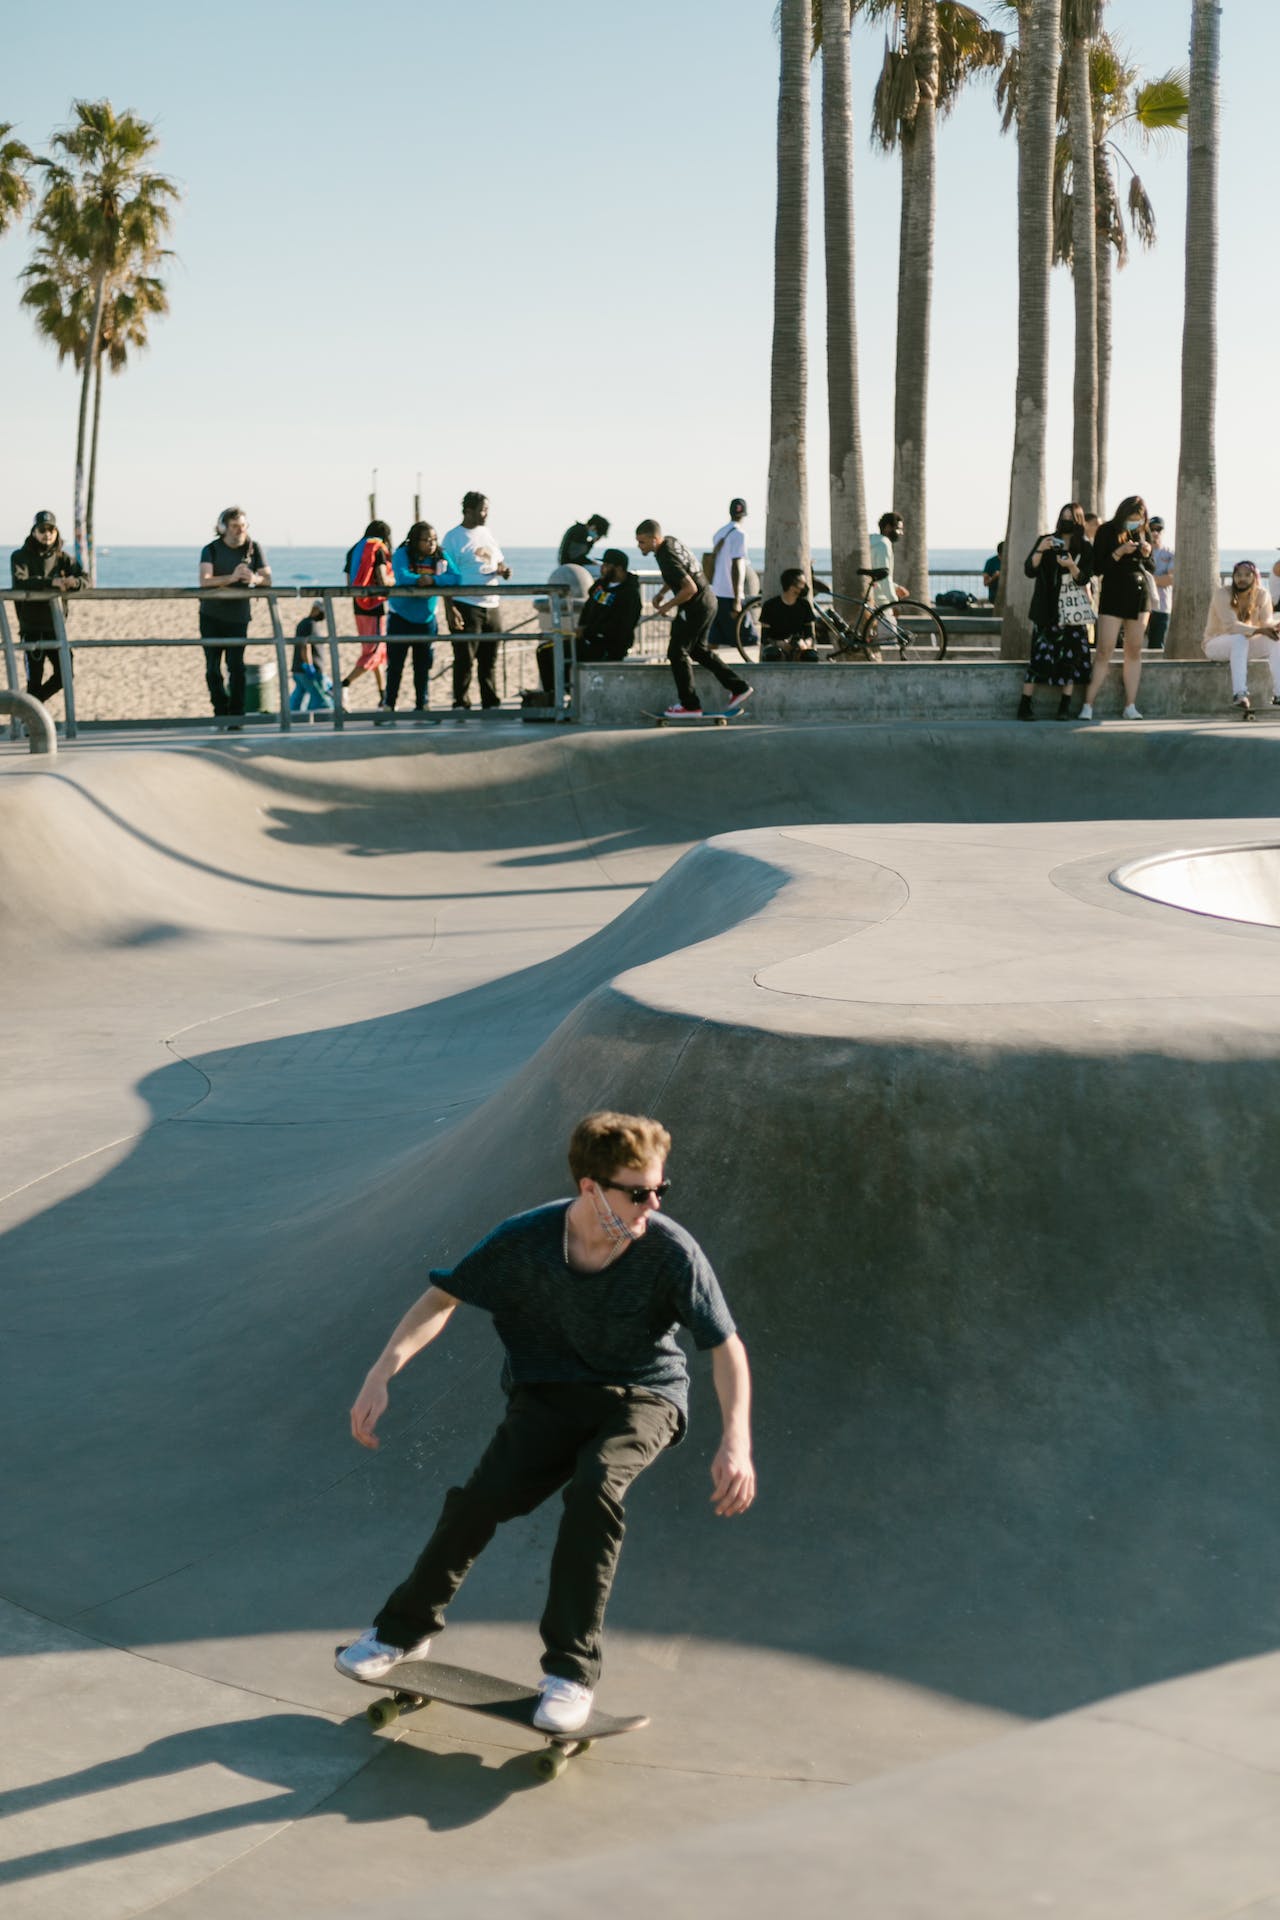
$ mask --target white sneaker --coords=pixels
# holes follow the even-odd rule
[[[1092,721],[1094,717],[1092,705],[1087,702],[1082,705],[1078,716],[1081,721]]]
[[[579,1683],[557,1676],[545,1676],[540,1685],[541,1701],[533,1716],[533,1725],[540,1730],[555,1733],[572,1733],[581,1729],[589,1719],[593,1702],[593,1691]]]
[[[377,1680],[401,1662],[417,1659],[426,1659],[432,1642],[427,1638],[407,1648],[400,1648],[380,1641],[371,1626],[353,1642],[336,1653],[334,1662],[339,1671],[362,1680]]]
[[[1127,721],[1137,721],[1143,719],[1142,715],[1133,703],[1130,703],[1124,707],[1122,718]]]

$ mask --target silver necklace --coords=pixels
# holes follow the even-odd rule
[[[629,1239],[612,1246],[607,1257],[597,1269],[587,1268],[586,1271],[603,1271],[619,1257],[621,1253],[631,1243]],[[570,1208],[566,1207],[563,1223],[563,1257],[566,1267],[571,1267],[570,1254],[570,1239],[569,1220]]]

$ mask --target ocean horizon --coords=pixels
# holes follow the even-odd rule
[[[199,548],[111,545],[97,548],[97,584],[104,588],[192,587],[198,583]],[[281,588],[341,583],[346,546],[274,546],[263,543],[276,586]],[[510,546],[504,549],[514,584],[542,585],[557,563],[558,548]],[[980,572],[993,548],[931,547],[929,569],[935,575]],[[1241,544],[1220,548],[1220,566],[1225,572],[1240,558],[1253,558],[1266,573],[1277,547]],[[814,548],[811,562],[819,574],[830,572],[830,548]],[[751,548],[750,557],[758,569],[763,567],[763,549]],[[632,563],[643,572],[649,565],[631,548]]]

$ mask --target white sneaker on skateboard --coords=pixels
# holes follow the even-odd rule
[[[381,1641],[371,1626],[353,1642],[335,1655],[335,1664],[340,1671],[361,1680],[377,1680],[401,1663],[409,1660],[424,1659],[428,1656],[431,1642],[429,1637],[408,1648],[400,1648]]]
[[[542,1699],[533,1716],[533,1725],[541,1731],[556,1733],[572,1733],[581,1729],[590,1717],[593,1701],[593,1691],[579,1683],[558,1676],[548,1675],[543,1678],[540,1688]]]

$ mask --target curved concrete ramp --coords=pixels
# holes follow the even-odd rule
[[[0,1210],[6,1324],[0,1418],[9,1487],[1,1525],[6,1912],[189,1915],[387,1910],[591,1912],[632,1884],[691,1914],[729,1893],[745,1913],[776,1914],[787,1887],[815,1913],[1002,1915],[1037,1893],[1024,1865],[1069,1803],[1082,1898],[1070,1913],[1217,1914],[1244,1876],[1209,1886],[1274,1760],[1243,1703],[1272,1689],[1280,1572],[1272,1493],[1280,1416],[1273,1169],[1280,986],[1273,931],[1190,916],[1117,889],[1110,874],[1173,847],[1253,845],[1273,831],[1280,762],[1270,731],[757,730],[740,734],[88,751],[54,772],[0,760],[3,982],[28,1013],[0,1093],[10,1155]],[[703,1370],[690,1443],[640,1482],[614,1607],[604,1705],[649,1708],[655,1724],[537,1792],[517,1750],[463,1716],[434,1713],[375,1740],[328,1657],[398,1574],[497,1414],[497,1353],[485,1323],[465,1317],[396,1384],[383,1453],[358,1456],[344,1429],[353,1387],[430,1260],[447,1265],[498,1213],[563,1190],[562,1143],[579,1112],[602,1101],[656,1110],[675,1131],[673,1211],[702,1237],[723,1276],[757,1367],[761,1501],[745,1522],[715,1523],[705,1500],[715,1413]],[[553,1512],[503,1534],[457,1606],[450,1657],[526,1674]],[[1120,1809],[1141,1838],[1196,1804],[1158,1869],[1124,1880]],[[1270,1839],[1237,1851],[1264,1892],[1280,1875]]]
[[[1116,884],[1131,892],[1191,912],[1261,926],[1280,927],[1280,844],[1267,842],[1260,845],[1196,849],[1128,863],[1115,874]]]

